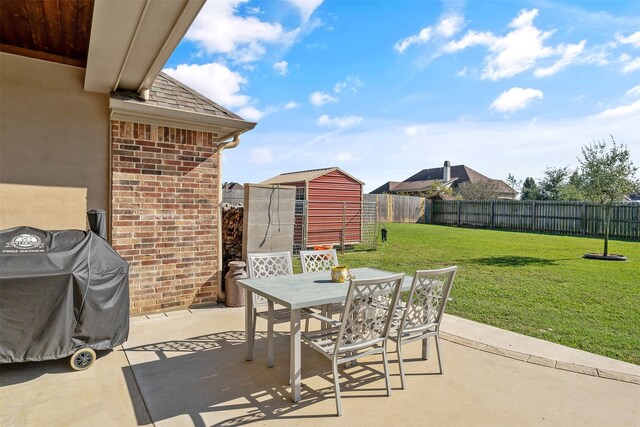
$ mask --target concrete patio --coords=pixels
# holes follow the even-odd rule
[[[104,426],[194,426],[258,424],[325,425],[492,425],[555,425],[640,426],[640,367],[450,316],[443,320],[443,355],[445,374],[439,375],[435,354],[427,361],[421,361],[419,343],[406,347],[407,390],[400,390],[397,363],[391,363],[393,395],[385,397],[381,361],[377,358],[367,359],[355,366],[342,371],[344,417],[336,418],[330,363],[315,351],[303,347],[303,378],[302,401],[296,405],[289,400],[288,373],[288,336],[283,333],[277,336],[276,367],[266,368],[266,339],[258,339],[253,362],[244,361],[244,309],[209,308],[133,318],[129,342],[111,352],[100,352],[98,361],[86,372],[72,372],[66,360],[6,365],[2,365],[0,396],[1,426],[68,426],[81,425]]]

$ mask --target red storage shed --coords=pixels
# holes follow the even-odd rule
[[[360,243],[362,234],[362,191],[364,183],[337,167],[285,173],[262,182],[261,184],[280,184],[298,187],[296,199],[300,203],[296,207],[296,229],[293,242],[302,248],[325,244],[341,245],[343,243],[347,245]]]

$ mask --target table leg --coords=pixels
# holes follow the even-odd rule
[[[274,367],[274,302],[270,300],[268,302],[268,326],[267,335],[268,357],[268,367]]]
[[[246,351],[246,355],[245,359],[250,362],[253,358],[254,336],[254,328],[253,321],[254,323],[253,312],[253,302],[252,293],[247,289],[245,292],[245,333]]]
[[[326,304],[321,306],[321,315],[328,318],[331,317],[331,306],[330,304]],[[323,321],[322,323],[321,321],[321,327],[322,329],[326,329],[332,326],[328,323]]]
[[[290,328],[290,378],[292,401],[298,403],[301,399],[301,330],[300,309],[291,309]]]

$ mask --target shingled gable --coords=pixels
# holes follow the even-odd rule
[[[216,142],[221,142],[254,128],[256,123],[246,121],[236,114],[228,110],[177,80],[161,72],[157,76],[149,90],[149,95],[147,100],[140,97],[137,93],[129,91],[118,91],[110,93],[110,107],[112,111],[112,120],[139,121],[142,116],[145,122],[154,123],[167,127],[172,127],[211,132],[216,136]]]
[[[261,182],[261,184],[280,184],[298,182],[307,182],[331,172],[338,171],[348,177],[360,184],[364,186],[364,183],[341,169],[337,167],[332,167],[328,168],[316,169],[311,170],[291,172],[281,174]]]
[[[240,116],[228,110],[182,83],[161,71],[150,88],[149,99],[145,102],[150,105],[155,105],[161,107],[170,108],[236,119],[243,120]]]

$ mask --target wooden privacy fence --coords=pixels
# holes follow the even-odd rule
[[[545,201],[522,201],[497,200],[493,201],[431,201],[432,208],[427,221],[434,224],[502,229],[509,230],[593,236],[601,236],[603,232],[602,225],[602,209],[595,204],[579,202]],[[610,237],[626,239],[640,240],[640,204],[615,204],[611,216]]]
[[[363,194],[363,202],[377,203],[377,222],[418,223],[425,223],[425,198],[421,197],[408,196],[385,194]]]

